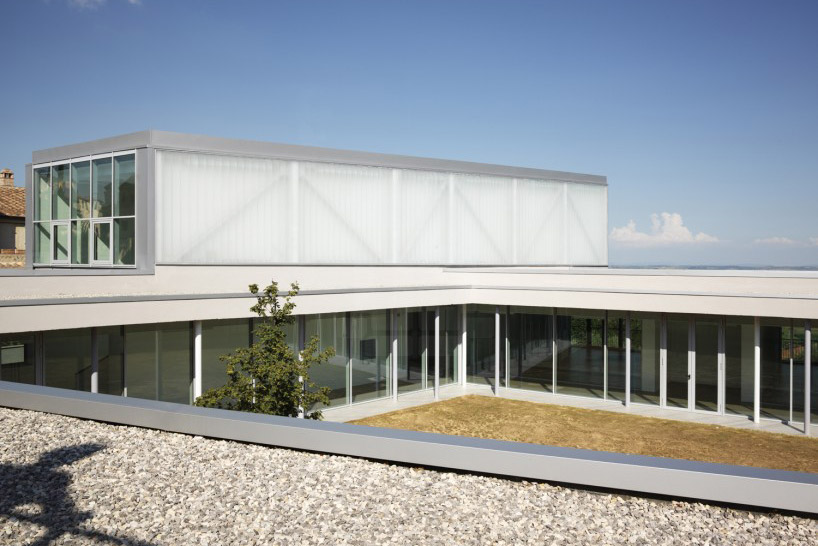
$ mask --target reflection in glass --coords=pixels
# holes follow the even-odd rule
[[[202,360],[201,364],[202,378],[202,392],[225,385],[227,380],[226,362],[220,359],[224,356],[232,355],[237,348],[248,348],[251,340],[251,322],[247,319],[235,319],[231,320],[215,320],[202,322]]]
[[[91,328],[49,331],[43,332],[43,360],[44,382],[45,386],[85,391],[91,391],[91,367],[92,361]]]
[[[124,326],[109,326],[97,328],[97,346],[99,367],[98,372],[98,392],[103,394],[122,395],[124,391]]]
[[[434,312],[418,308],[416,309],[402,309],[396,312],[398,324],[398,388],[399,393],[408,392],[433,386],[434,376]]]
[[[508,317],[509,387],[551,392],[553,379],[553,353],[552,340],[553,336],[552,309],[540,308],[512,307]]]
[[[34,170],[34,180],[35,198],[34,202],[35,208],[34,220],[51,220],[51,200],[50,167],[41,167]]]
[[[347,403],[347,388],[349,355],[348,348],[347,322],[345,313],[327,314],[308,315],[305,319],[305,337],[307,342],[314,336],[318,338],[320,351],[331,347],[335,349],[335,356],[325,363],[312,368],[311,377],[314,383],[320,387],[326,386],[330,388],[330,406],[342,405]]]
[[[467,360],[467,381],[472,383],[487,384],[493,385],[495,373],[495,310],[494,306],[470,305],[467,308],[467,334],[468,348],[466,352]]]
[[[608,398],[623,402],[625,401],[626,381],[626,313],[614,311],[608,312],[607,333],[608,379]]]
[[[93,200],[92,207],[93,217],[106,217],[111,216],[112,208],[112,158],[103,158],[93,160]]]
[[[89,244],[90,220],[73,220],[71,223],[71,235],[72,239],[71,248],[71,264],[89,264]]]
[[[52,257],[53,261],[67,262],[69,255],[69,227],[67,223],[65,224],[53,224],[53,253]]]
[[[440,374],[439,385],[458,382],[459,349],[461,339],[460,332],[460,317],[459,308],[455,306],[441,307],[440,326],[441,330],[440,335],[441,353]]]
[[[727,317],[725,325],[725,412],[732,413],[753,417],[754,412],[754,322],[752,317]]]
[[[70,201],[69,164],[53,166],[52,171],[52,219],[68,219],[70,214]]]
[[[645,313],[631,313],[631,402],[659,405],[660,391],[660,315]]]
[[[50,262],[49,256],[51,251],[49,223],[34,223],[35,232],[34,237],[35,248],[34,249],[34,262],[38,264],[44,264]]]
[[[71,218],[90,218],[90,161],[84,161],[82,162],[76,162],[71,164]]]
[[[192,393],[192,338],[190,326],[187,322],[129,326],[125,326],[126,371],[127,396],[187,404],[191,403]]]
[[[34,384],[36,380],[35,369],[35,333],[0,334],[0,380],[21,383]]]
[[[669,316],[667,322],[667,405],[671,407],[688,408],[689,363],[689,321],[687,317]]]
[[[800,421],[803,417],[804,342],[803,327],[793,327],[793,321],[786,319],[763,318],[761,322],[761,416],[786,421]]]
[[[135,218],[114,219],[114,263],[117,265],[134,265],[135,241]]]
[[[94,236],[93,240],[94,256],[94,261],[99,262],[109,262],[111,259],[110,245],[111,237],[111,222],[100,222],[98,223],[94,223]]]
[[[695,408],[701,410],[718,411],[718,345],[719,325],[718,321],[712,318],[696,318],[694,331],[695,339]]]
[[[555,391],[559,393],[603,398],[604,384],[604,355],[603,351],[604,337],[603,329],[605,312],[592,310],[577,310],[559,309],[557,319],[557,379]]]
[[[352,402],[356,402],[381,397],[388,396],[391,390],[390,373],[390,344],[389,311],[385,310],[378,311],[356,312],[350,314],[350,363]]]
[[[135,196],[135,158],[133,154],[114,157],[114,216],[133,216],[135,212],[134,200]]]

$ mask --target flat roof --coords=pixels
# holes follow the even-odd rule
[[[37,164],[86,156],[95,154],[141,148],[149,148],[275,159],[308,161],[447,172],[534,179],[542,179],[608,186],[606,176],[453,160],[408,156],[307,146],[215,137],[154,130],[148,130],[96,140],[35,151],[31,154],[33,164]]]

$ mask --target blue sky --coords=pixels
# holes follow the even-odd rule
[[[242,138],[536,167],[608,175],[610,264],[724,264],[818,266],[818,10],[817,1],[687,0],[516,2],[331,1],[5,0],[0,6],[4,34],[0,57],[5,77],[0,92],[0,164],[21,173],[33,150],[149,128]]]

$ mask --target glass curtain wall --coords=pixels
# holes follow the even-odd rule
[[[755,364],[754,347],[754,319],[750,317],[726,317],[725,325],[725,412],[753,417],[754,413],[754,368]]]
[[[347,404],[349,352],[349,343],[346,314],[341,313],[333,314],[318,314],[305,316],[305,336],[307,344],[313,337],[317,338],[319,351],[332,347],[336,354],[327,362],[312,369],[311,378],[317,385],[330,387],[330,406]]]
[[[221,358],[233,354],[238,348],[248,348],[251,341],[251,321],[247,319],[202,321],[202,360],[201,364],[202,384],[202,392],[224,386],[227,380],[226,362]]]
[[[818,329],[812,327],[811,332],[811,362],[805,364],[810,366],[810,406],[811,424],[818,424],[818,339],[815,338],[818,333]]]
[[[607,368],[608,378],[608,390],[607,395],[609,399],[616,400],[624,403],[626,390],[626,312],[609,311],[607,315],[607,350],[608,364]]]
[[[718,411],[718,372],[719,350],[719,336],[720,322],[718,318],[712,317],[696,317],[695,322],[694,334],[695,358],[695,408],[699,410]]]
[[[512,307],[509,311],[508,320],[508,387],[549,392],[553,391],[553,317],[551,308]]]
[[[350,377],[352,402],[356,402],[388,396],[391,392],[391,374],[390,357],[391,353],[390,318],[390,310],[371,311],[350,313]]]
[[[396,314],[398,329],[398,393],[410,392],[433,386],[434,378],[434,311],[421,308],[398,310]]]
[[[558,309],[557,314],[557,378],[555,392],[559,393],[603,398],[604,391],[604,311],[586,310]]]
[[[8,334],[0,335],[0,380],[22,383],[35,384],[36,380],[35,364],[36,360],[35,333],[21,333],[19,334]]]
[[[187,404],[192,403],[192,328],[188,322],[125,326],[126,370],[127,396]]]
[[[668,315],[667,322],[667,407],[688,408],[688,399],[690,374],[689,363],[689,318],[685,315]]]
[[[441,307],[440,326],[440,339],[441,349],[440,377],[439,381],[441,385],[457,382],[459,377],[459,351],[461,339],[460,324],[460,312],[458,307],[454,306]]]
[[[81,329],[62,330],[43,332],[43,359],[44,381],[45,386],[85,391],[91,391],[92,353],[92,345],[91,328]]]
[[[120,326],[110,326],[97,328],[98,381],[98,392],[113,395],[122,395],[124,391],[124,327]]]
[[[467,382],[493,385],[495,374],[495,307],[484,305],[468,305],[467,310],[467,333],[468,349],[466,353],[467,359]]]
[[[802,325],[793,326],[793,321],[786,319],[763,318],[761,324],[761,417],[776,419],[787,422],[803,420],[804,354],[804,330]]]
[[[641,403],[658,405],[660,401],[660,360],[661,320],[660,315],[647,313],[631,313],[631,401],[635,403]]]

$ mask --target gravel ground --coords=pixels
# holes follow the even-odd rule
[[[313,454],[98,423],[33,412],[0,408],[0,544],[423,544],[818,544],[818,520],[771,514],[752,513],[695,503],[669,502],[584,491],[555,486],[381,464],[347,457]]]

